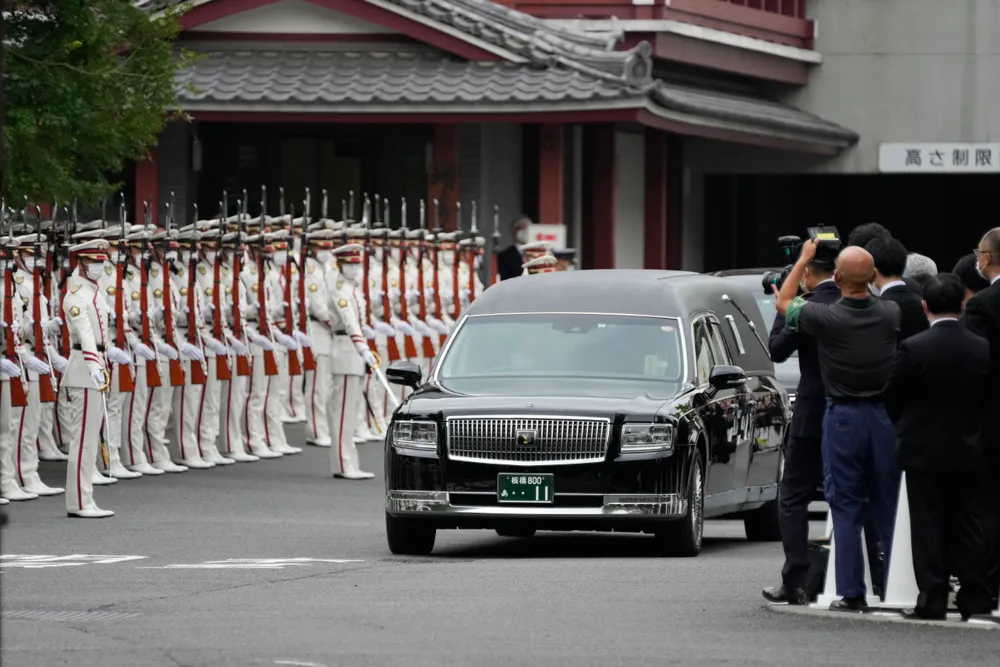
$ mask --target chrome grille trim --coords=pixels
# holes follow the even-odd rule
[[[600,463],[606,459],[611,433],[611,421],[606,418],[536,415],[469,415],[446,418],[446,439],[448,458],[454,461],[493,464],[511,464],[521,466],[540,466]],[[532,447],[518,446],[515,441],[517,431],[532,430],[537,432],[537,444]]]

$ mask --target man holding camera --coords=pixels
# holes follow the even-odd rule
[[[808,605],[812,596],[805,586],[809,569],[808,544],[808,506],[815,490],[823,482],[823,464],[821,447],[823,418],[827,406],[816,342],[813,336],[787,328],[784,316],[778,314],[769,337],[769,351],[775,363],[786,361],[797,349],[800,373],[795,406],[784,452],[784,466],[779,496],[780,522],[785,561],[782,571],[782,586],[762,590],[763,597],[772,602],[786,602],[792,605]],[[839,248],[831,245],[819,245],[815,257],[805,265],[801,285],[804,299],[811,303],[832,304],[841,299],[841,290],[832,277]]]
[[[873,298],[867,290],[875,272],[873,258],[861,247],[844,248],[837,259],[834,279],[842,290],[842,298],[832,304],[814,303],[797,296],[798,287],[821,242],[811,238],[803,244],[801,255],[777,295],[777,311],[785,316],[787,328],[809,334],[816,340],[821,372],[827,397],[822,444],[826,496],[833,516],[836,560],[837,594],[843,597],[831,603],[830,610],[856,612],[867,609],[861,537],[866,495],[868,499],[888,561],[890,556],[900,473],[894,460],[895,430],[885,408],[883,393],[895,352],[901,316],[897,304]]]

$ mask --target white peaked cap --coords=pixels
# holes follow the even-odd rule
[[[287,239],[289,235],[287,229],[280,229],[273,232],[267,233],[265,235],[265,242],[282,241]]]
[[[320,241],[328,241],[334,239],[336,235],[333,230],[325,229],[321,229],[308,233],[305,238],[307,242]]]
[[[333,249],[332,252],[334,255],[349,254],[356,254],[364,251],[364,247],[360,244],[348,243]]]
[[[34,245],[36,243],[45,243],[46,239],[45,234],[41,235],[34,233],[25,235],[14,238],[14,244],[21,247]]]
[[[544,268],[556,266],[558,260],[552,255],[543,255],[543,256],[536,258],[522,264],[522,269],[527,269]]]
[[[94,259],[102,259],[107,260],[107,250],[109,245],[107,241],[103,239],[93,239],[70,247],[69,252],[75,254]]]
[[[551,245],[546,242],[535,242],[527,244],[522,247],[522,252],[541,251],[551,252]]]
[[[89,231],[98,230],[102,228],[103,221],[99,219],[88,222],[80,224],[76,227],[79,232],[85,232]]]
[[[71,238],[74,240],[84,240],[103,239],[105,235],[105,231],[101,229],[93,229],[85,231],[81,231],[73,234]]]
[[[176,241],[189,242],[195,242],[199,240],[201,236],[200,232],[193,229],[187,229],[187,231],[183,231],[179,232],[176,236]]]

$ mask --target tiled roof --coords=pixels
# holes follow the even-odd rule
[[[382,104],[444,106],[478,103],[505,104],[627,99],[646,95],[622,85],[603,81],[579,72],[556,67],[541,67],[504,62],[474,62],[455,60],[434,52],[405,52],[393,53],[326,51],[215,51],[204,54],[197,63],[180,74],[181,101],[185,108],[212,103],[250,104],[263,103],[288,103],[319,108],[354,106],[369,107]]]

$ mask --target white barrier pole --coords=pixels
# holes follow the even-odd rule
[[[888,572],[887,582],[883,607],[895,609],[910,609],[916,606],[919,593],[914,570],[910,516],[906,483],[906,471],[901,474],[899,496],[895,521],[894,536]]]

